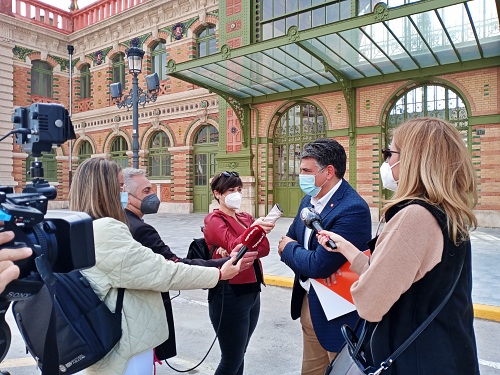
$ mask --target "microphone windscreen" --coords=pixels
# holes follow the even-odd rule
[[[242,236],[242,243],[245,247],[249,249],[253,249],[256,248],[266,235],[266,234],[265,230],[260,226],[256,225],[250,227],[246,229]]]

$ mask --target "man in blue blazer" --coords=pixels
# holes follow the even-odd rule
[[[301,158],[299,181],[301,188],[307,195],[303,198],[296,216],[286,235],[280,241],[278,249],[282,261],[290,267],[295,273],[291,304],[291,315],[294,320],[300,317],[303,333],[303,348],[302,375],[323,375],[326,367],[340,349],[344,341],[339,328],[344,324],[354,325],[359,317],[354,311],[328,322],[315,290],[311,285],[309,278],[328,278],[338,270],[346,261],[345,257],[338,253],[328,252],[318,243],[315,232],[305,226],[300,217],[300,211],[305,207],[312,207],[320,214],[323,228],[334,232],[349,240],[362,252],[368,248],[367,243],[371,238],[371,219],[368,205],[343,177],[345,173],[347,156],[343,147],[337,141],[330,139],[319,139],[304,146]]]

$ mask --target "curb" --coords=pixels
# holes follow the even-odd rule
[[[480,304],[474,304],[474,315],[476,318],[488,320],[493,321],[500,322],[500,307]]]
[[[493,321],[500,322],[500,307],[480,304],[474,304],[474,314],[475,318]],[[294,279],[290,277],[277,276],[273,275],[264,275],[264,282],[268,285],[291,288],[293,284]]]

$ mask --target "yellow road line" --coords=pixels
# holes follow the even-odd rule
[[[36,366],[36,364],[35,360],[31,357],[23,357],[21,358],[15,358],[5,359],[0,365],[2,369],[18,367],[32,366]]]
[[[475,318],[483,319],[487,320],[500,322],[500,307],[480,304],[474,304],[474,314]],[[283,287],[287,287],[291,288],[293,285],[293,278],[289,277],[278,276],[272,275],[264,275],[264,280],[266,284],[270,285]]]

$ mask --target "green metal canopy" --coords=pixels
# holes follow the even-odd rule
[[[307,30],[300,30],[295,25],[288,29],[287,35],[231,50],[227,45],[223,45],[217,54],[177,64],[171,59],[167,65],[169,75],[205,88],[242,103],[272,100],[297,90],[313,92],[324,86],[333,90],[345,87],[346,83],[352,87],[400,79],[409,75],[435,74],[472,69],[482,66],[500,66],[500,40],[499,15],[495,0],[460,1],[456,0],[426,0],[391,8],[384,3],[378,3],[370,13]]]

